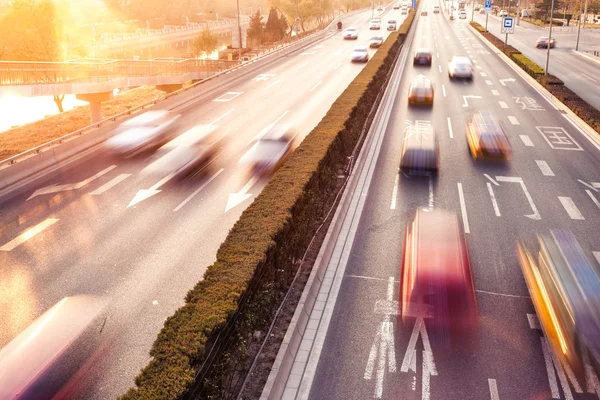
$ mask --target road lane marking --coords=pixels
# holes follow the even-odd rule
[[[173,210],[175,212],[179,211],[183,206],[184,206],[194,197],[201,191],[216,178],[225,170],[222,167],[220,170],[216,172],[213,176],[198,188]]]
[[[439,71],[441,73],[442,73],[442,69],[441,65],[438,65]]]
[[[92,195],[100,195],[104,193],[121,182],[127,178],[132,175],[124,173],[119,175],[90,193]]]
[[[443,96],[446,97],[446,92],[445,85],[442,85],[442,88]]]
[[[308,64],[308,62],[305,62],[303,63],[299,66],[298,67],[294,72],[300,71],[302,68]]]
[[[242,94],[244,93],[242,92],[228,92],[224,94],[213,100],[213,102],[228,102],[236,98]]]
[[[485,80],[485,83],[488,85],[493,85],[493,82],[490,80]]]
[[[541,327],[539,323],[539,320],[536,314],[527,313],[527,317],[530,328],[530,329],[535,330],[541,330]]]
[[[543,353],[549,384],[551,391],[552,398],[556,399],[560,399],[560,394],[556,377],[554,370],[552,358],[549,347],[547,341],[545,337],[540,337]]]
[[[313,92],[315,89],[321,85],[322,81],[320,81],[312,88],[311,88],[309,92]]]
[[[592,186],[597,189],[600,189],[600,182],[591,182]]]
[[[454,138],[453,133],[453,131],[450,117],[447,117],[447,121],[449,134],[449,136],[452,140]]]
[[[429,190],[428,207],[428,211],[429,211],[433,210],[434,206],[434,201],[433,184],[433,180],[431,174],[429,177]]]
[[[582,147],[578,144],[564,128],[560,127],[536,126],[536,130],[541,134],[548,144],[552,149],[561,150],[584,151]]]
[[[557,374],[564,393],[565,400],[574,400],[573,395],[569,383],[569,381],[577,393],[583,393],[581,386],[575,378],[574,374],[570,366],[566,363],[561,363],[555,354],[551,351],[548,343],[546,337],[540,337],[541,341],[549,380],[552,394],[554,399],[561,399],[556,378]]]
[[[486,184],[488,189],[489,194],[491,199],[494,210],[496,216],[499,217],[501,216],[497,203],[496,199],[491,183],[487,182]]]
[[[249,144],[261,138],[272,128],[283,118],[288,114],[290,110],[287,110],[273,122],[269,124],[258,133],[255,137],[251,139],[248,143]]]
[[[487,77],[487,74],[484,72],[480,72],[480,75],[483,77]]]
[[[479,65],[474,66],[479,70],[484,69]]]
[[[587,190],[586,191],[586,192],[598,208],[600,208],[600,203],[595,197],[591,191]]]
[[[528,135],[519,135],[519,136],[524,144],[525,146],[530,147],[534,147],[534,145],[531,139]]]
[[[40,223],[24,232],[9,242],[0,247],[0,251],[4,251],[6,252],[14,250],[14,249],[37,235],[42,232],[49,227],[59,221],[59,219],[53,218],[48,218]]]
[[[587,78],[587,79],[597,83],[599,81],[591,77],[584,73],[579,73],[583,76]]]
[[[600,263],[600,252],[596,251],[594,251],[592,252],[598,263],[599,265]]]
[[[492,94],[496,96],[499,96],[500,94],[498,90],[491,90]]]
[[[281,80],[279,79],[269,85],[263,89],[263,91],[267,91],[268,90],[274,86],[281,82]]]
[[[507,297],[514,298],[525,298],[530,299],[530,297],[529,296],[515,295],[510,294],[493,292],[477,289],[476,288],[475,292],[487,294],[497,296]]]
[[[516,125],[520,125],[519,121],[518,120],[515,116],[508,116],[508,118],[511,123],[511,124]]]
[[[570,197],[562,196],[557,197],[565,209],[571,219],[578,220],[583,220],[585,219],[578,209],[574,202],[573,201]]]
[[[536,163],[539,168],[544,176],[555,176],[555,175],[551,169],[546,161],[540,160],[535,160]]]
[[[514,177],[496,176],[496,180],[500,182],[519,183],[529,203],[533,213],[525,216],[526,217],[535,220],[541,220],[541,216],[538,211],[529,192],[528,191],[524,182],[521,177]]]
[[[465,233],[470,233],[467,212],[464,197],[463,191],[461,183],[457,183],[457,184],[462,215],[464,228]]]
[[[342,67],[342,63],[338,64],[334,69],[335,70],[337,70],[341,65]]]
[[[485,177],[492,183],[496,186],[501,186],[488,174],[484,174],[484,178]]]
[[[497,386],[496,380],[494,379],[488,379],[488,381],[490,392],[490,396],[491,400],[499,400],[499,396]]]
[[[598,190],[595,186],[593,182],[592,185],[591,185],[586,182],[581,180],[582,179],[577,179],[577,181],[581,183],[585,186],[596,192],[598,192]]]
[[[78,182],[60,185],[53,185],[38,189],[26,200],[29,200],[40,195],[58,193],[57,192],[78,190],[104,175],[112,170],[118,166],[113,165],[108,167],[94,175],[82,181]]]
[[[436,52],[436,57],[439,58],[439,52]]]
[[[500,101],[498,102],[501,107],[501,108],[505,109],[509,108],[508,107],[507,103],[503,101]]]
[[[392,197],[390,209],[394,210],[396,209],[397,197],[397,192],[399,184],[399,178],[400,172],[398,171],[395,177],[394,186],[393,188]]]

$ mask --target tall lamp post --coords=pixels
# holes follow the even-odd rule
[[[576,52],[578,49],[579,41],[580,37],[580,33],[582,21],[582,16],[580,11],[580,13],[578,25],[578,29],[576,43]],[[585,24],[586,17],[587,11],[587,0],[585,0],[585,3],[583,17],[583,24]]]
[[[242,59],[242,34],[240,18],[240,5],[239,0],[237,0],[237,25],[239,37],[238,59],[241,63]]]
[[[475,21],[474,20],[475,3],[475,0],[473,0],[472,3],[472,15],[471,22]]]
[[[547,47],[547,57],[546,62],[545,75],[548,75],[549,62],[551,46],[550,47],[550,42],[552,38],[553,17],[554,1],[555,0],[552,0],[551,5],[550,16],[550,20],[549,35]]]

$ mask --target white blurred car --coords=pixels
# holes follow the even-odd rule
[[[498,14],[499,17],[508,17],[508,12],[505,10],[501,10]]]
[[[369,28],[371,30],[380,30],[381,26],[381,23],[379,19],[373,19],[370,21]]]
[[[384,41],[383,37],[379,36],[376,36],[369,39],[369,47],[372,48],[379,48],[383,42]]]
[[[270,127],[264,134],[254,141],[249,150],[243,155],[238,164],[251,173],[257,175],[265,175],[275,172],[290,156],[293,150],[296,135],[289,124],[277,124]]]
[[[126,155],[158,147],[167,142],[171,136],[176,126],[176,121],[180,118],[180,114],[175,114],[171,112],[162,110],[149,111],[128,120],[120,124],[115,135],[106,141],[105,146],[109,151],[122,155]]]
[[[435,5],[433,8],[433,13],[440,13],[440,7],[439,5]]]
[[[395,3],[393,7],[393,9],[400,9],[401,6],[400,3]]]
[[[343,33],[343,38],[346,40],[356,40],[358,37],[358,33],[357,29],[353,27],[348,27],[350,28],[346,28]]]
[[[351,61],[354,62],[368,62],[369,58],[369,55],[368,50],[366,46],[357,46],[353,51],[350,56]]]
[[[465,57],[458,56],[454,56],[449,63],[448,68],[448,75],[451,80],[457,78],[473,79],[473,66],[469,58]]]
[[[465,10],[460,10],[459,13],[459,19],[465,19],[467,18],[467,14]]]

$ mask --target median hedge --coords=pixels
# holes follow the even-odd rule
[[[167,319],[150,352],[152,359],[135,380],[136,386],[120,398],[127,400],[142,399],[223,398],[235,396],[234,380],[224,381],[224,376],[234,377],[239,384],[249,363],[243,356],[255,329],[262,329],[278,304],[273,294],[281,281],[290,281],[316,229],[315,222],[322,217],[335,198],[339,171],[346,163],[356,144],[366,121],[405,38],[414,16],[412,9],[407,19],[397,32],[393,32],[361,72],[334,103],[324,118],[295,151],[290,159],[274,176],[255,200],[243,213],[219,249],[216,262],[208,268],[203,280],[187,293],[184,306]]]
[[[552,94],[595,130],[600,134],[600,111],[582,99],[574,92],[564,85],[563,81],[552,75],[544,75],[545,70],[515,49],[510,46],[505,46],[504,42],[485,30],[481,25],[475,22],[470,22],[471,26],[475,28],[484,37],[507,55],[522,69],[534,78]]]

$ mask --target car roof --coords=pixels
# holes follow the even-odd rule
[[[369,39],[371,40],[383,40],[383,37],[381,36],[374,36]]]
[[[470,64],[471,62],[469,58],[464,56],[453,56],[452,60],[451,61],[455,63],[468,63]]]
[[[415,53],[431,53],[431,50],[427,48],[417,48],[415,51]]]
[[[275,124],[266,131],[258,140],[284,140],[289,141],[293,135],[292,132],[291,125],[287,124]]]
[[[487,111],[481,111],[474,115],[474,120],[481,135],[489,134],[493,134],[498,133],[503,131],[497,119],[491,112]]]
[[[359,45],[361,46],[356,46],[353,51],[368,51],[367,47],[363,45]]]
[[[430,80],[423,75],[418,75],[413,81],[411,85],[412,88],[425,88],[429,89],[432,85]]]
[[[406,129],[405,140],[405,150],[419,150],[436,151],[436,132],[432,129],[425,129],[417,126],[413,126]]]

